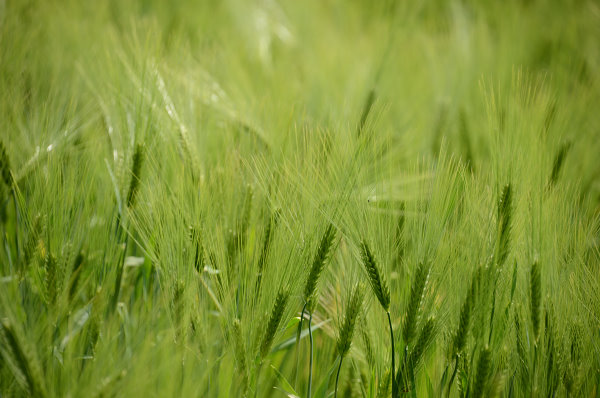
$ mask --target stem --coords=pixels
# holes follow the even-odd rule
[[[488,345],[491,345],[491,341],[493,333],[493,323],[495,311],[496,297],[497,284],[498,282],[499,274],[498,274],[494,282],[494,287],[492,297],[492,306],[489,325],[490,330],[489,332]]]
[[[18,260],[16,261],[21,261],[20,251],[19,244],[19,237],[18,239],[19,231],[18,229],[19,219],[20,218],[19,213],[18,204],[14,184],[11,190],[14,203],[15,213],[15,242],[17,258]]]
[[[343,358],[344,357],[340,356],[340,360],[336,376],[335,387],[334,397],[337,398],[338,385],[340,373],[342,365]]]
[[[8,260],[9,270],[9,274],[12,275],[13,271],[13,264],[10,246],[9,244],[8,235],[8,234],[3,227],[2,235],[4,242],[5,252],[6,250]]]
[[[128,239],[129,235],[126,233],[125,238],[124,247],[121,254],[119,258],[119,263],[117,271],[117,275],[115,283],[115,289],[113,294],[111,306],[109,307],[109,311],[113,311],[117,306],[121,288],[123,272],[128,243]]]
[[[313,357],[313,338],[311,328],[312,316],[312,312],[313,311],[309,312],[309,318],[308,329],[309,333],[310,349],[310,357],[309,370],[308,391],[307,397],[310,398],[311,396],[312,373]]]
[[[298,367],[299,365],[299,347],[301,332],[302,323],[307,303],[305,302],[302,309],[299,323],[296,336],[296,366],[294,372],[294,388],[298,387],[297,386]]]
[[[390,313],[391,312],[387,311],[387,314],[390,331],[391,347],[392,373],[391,371],[392,379],[392,397],[396,397],[397,391],[397,385],[395,377],[395,354],[394,341],[393,330]]]
[[[453,373],[450,379],[446,396],[449,397],[450,395],[451,388],[453,383],[453,381],[457,373],[458,363],[458,355],[457,353],[455,361],[455,365]]]

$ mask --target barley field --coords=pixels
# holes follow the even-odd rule
[[[198,0],[0,0],[0,397],[466,397],[600,397],[600,2],[592,0],[509,0],[498,2],[467,0]]]

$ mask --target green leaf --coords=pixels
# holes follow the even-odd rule
[[[282,388],[275,388],[285,393],[288,397],[293,398],[298,397],[297,393],[292,386],[284,376],[272,365],[270,367],[274,372]]]
[[[292,328],[296,327],[296,326],[300,321],[300,317],[293,317],[293,318],[289,320],[285,328],[286,331]]]
[[[295,344],[296,342],[296,334],[294,336],[276,346],[271,350],[271,354],[272,354],[285,349]],[[311,327],[313,334],[317,330],[323,327],[323,326],[332,320],[328,319],[321,322]],[[300,340],[308,336],[308,327],[301,332]]]

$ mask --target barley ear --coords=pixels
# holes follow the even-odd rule
[[[202,273],[203,271],[205,259],[205,254],[203,242],[202,233],[200,227],[190,226],[190,237],[194,246],[195,246],[194,267],[198,273]]]
[[[357,130],[357,136],[360,137],[366,124],[369,115],[371,111],[373,105],[376,99],[376,94],[375,89],[371,89],[368,94],[363,105],[361,116]]]
[[[41,369],[33,359],[31,354],[23,345],[16,330],[8,319],[2,318],[0,321],[0,352],[6,363],[12,365],[15,378],[29,393],[33,397],[45,397]]]
[[[27,240],[24,247],[23,254],[23,267],[27,267],[30,263],[35,253],[36,248],[38,244],[42,229],[41,215],[37,214],[33,220]]]
[[[541,295],[541,281],[540,266],[537,260],[531,265],[530,276],[530,306],[531,318],[533,326],[534,335],[536,342],[539,337],[540,327]]]
[[[58,284],[58,267],[56,258],[48,251],[45,257],[44,261],[45,275],[44,279],[45,295],[46,300],[49,305],[53,305],[55,303],[58,293],[57,282]]]
[[[412,351],[410,357],[410,365],[414,369],[419,363],[423,355],[433,340],[435,334],[435,330],[436,322],[434,316],[427,319],[424,325]]]
[[[476,372],[475,378],[473,386],[473,397],[478,398],[482,397],[488,380],[491,367],[491,350],[487,347],[481,351],[478,362]]]
[[[172,307],[174,322],[176,336],[179,337],[182,332],[183,325],[185,304],[185,284],[183,280],[178,280],[175,284],[171,303]]]
[[[282,288],[278,293],[270,315],[260,347],[260,355],[261,361],[265,359],[269,353],[275,336],[279,327],[279,325],[283,317],[289,296],[289,293],[286,288]]]
[[[416,326],[430,272],[430,268],[425,261],[421,261],[416,271],[411,289],[409,301],[406,311],[403,328],[403,336],[405,345],[410,345],[414,336]]]
[[[249,379],[246,358],[246,351],[241,329],[241,323],[239,319],[235,319],[233,323],[233,328],[234,350],[238,368],[241,374],[242,380],[242,384],[241,389],[244,394],[247,392]]]
[[[361,252],[363,263],[369,279],[369,283],[374,294],[376,296],[384,311],[389,311],[390,303],[390,292],[386,281],[384,277],[381,273],[377,264],[376,260],[367,243],[364,240],[361,244]]]
[[[12,186],[12,175],[9,158],[4,142],[0,140],[0,173],[2,180],[8,188]]]
[[[135,204],[137,194],[139,187],[142,165],[143,165],[145,148],[142,144],[137,144],[135,150],[132,161],[131,176],[130,183],[127,198],[127,207],[131,209]]]
[[[323,235],[311,266],[304,290],[304,300],[308,303],[307,307],[310,313],[316,304],[316,291],[318,287],[318,282],[326,264],[327,264],[331,251],[336,235],[336,231],[333,225],[330,224]]]
[[[343,321],[338,334],[337,345],[337,350],[339,358],[339,363],[335,382],[334,397],[337,397],[338,385],[340,373],[342,366],[343,360],[350,349],[357,319],[361,310],[364,293],[364,288],[362,284],[357,284],[354,288],[347,302]]]
[[[403,363],[399,368],[395,377],[395,381],[399,389],[400,385],[405,392],[415,388],[414,381],[414,377],[417,368],[424,354],[429,347],[434,338],[435,334],[436,321],[434,317],[429,317],[425,323],[413,348],[405,359]]]
[[[564,163],[564,161],[571,147],[571,142],[566,142],[561,145],[558,151],[555,156],[551,173],[548,183],[548,187],[551,187],[556,184],[557,181]]]
[[[496,259],[496,264],[501,267],[505,262],[509,252],[510,246],[511,223],[512,215],[512,190],[510,184],[505,184],[498,201],[497,218],[497,236]]]
[[[467,294],[467,296],[461,308],[459,324],[455,337],[454,342],[454,350],[455,354],[461,353],[465,346],[469,329],[473,304],[473,285]]]
[[[363,326],[360,329],[362,340],[363,342],[365,358],[367,363],[370,367],[373,367],[375,363],[375,357],[371,340],[367,328]]]
[[[280,216],[281,211],[278,208],[269,218],[267,222],[267,227],[265,233],[263,244],[259,259],[258,264],[259,273],[262,273],[266,262],[274,232],[277,226]]]
[[[257,267],[258,271],[256,283],[255,294],[258,298],[260,291],[263,274],[265,270],[273,236],[278,223],[281,211],[278,209],[271,214],[267,222],[267,226],[265,232],[262,249],[260,254]]]
[[[356,322],[362,307],[362,305],[364,294],[364,288],[362,284],[357,284],[354,288],[348,300],[343,322],[340,328],[337,344],[338,355],[342,358],[344,358],[350,349],[354,333]]]
[[[69,290],[69,301],[71,301],[75,294],[77,290],[78,284],[81,276],[82,270],[82,266],[84,262],[85,258],[85,251],[80,251],[77,255],[73,263],[73,265]]]

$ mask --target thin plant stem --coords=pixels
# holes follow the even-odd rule
[[[392,375],[395,375],[395,348],[394,341],[393,330],[390,313],[391,312],[387,311],[387,315],[389,326],[390,331],[391,347]],[[395,397],[397,392],[397,384],[395,379],[396,378],[392,376],[392,396]]]
[[[337,398],[337,394],[338,388],[339,378],[342,365],[343,358],[344,357],[340,356],[340,360],[336,376],[335,387],[334,393],[334,397]]]
[[[454,370],[451,377],[449,381],[446,397],[449,397],[454,379],[457,373],[458,365],[458,360],[459,358],[458,353],[455,358],[455,363]]]
[[[312,375],[313,359],[313,338],[311,329],[312,315],[312,311],[309,312],[308,332],[309,330],[310,352],[309,371],[308,388],[308,392],[307,397],[310,398],[311,396]]]
[[[124,248],[123,246],[122,251],[119,258],[119,265],[117,271],[117,276],[115,282],[115,289],[113,295],[111,306],[108,308],[111,313],[117,306],[121,288],[123,272],[124,272],[125,260],[128,244],[129,236],[127,233],[125,236]]]
[[[299,364],[299,346],[300,342],[301,330],[304,314],[306,309],[307,303],[305,302],[302,309],[298,327],[296,337],[296,365],[294,371],[294,386],[296,389],[297,385],[298,370]]]
[[[15,228],[14,234],[15,232],[15,243],[16,249],[17,261],[21,261],[20,249],[19,244],[19,226],[18,228],[20,216],[18,205],[16,193],[14,185],[11,189],[14,204],[15,214]]]

